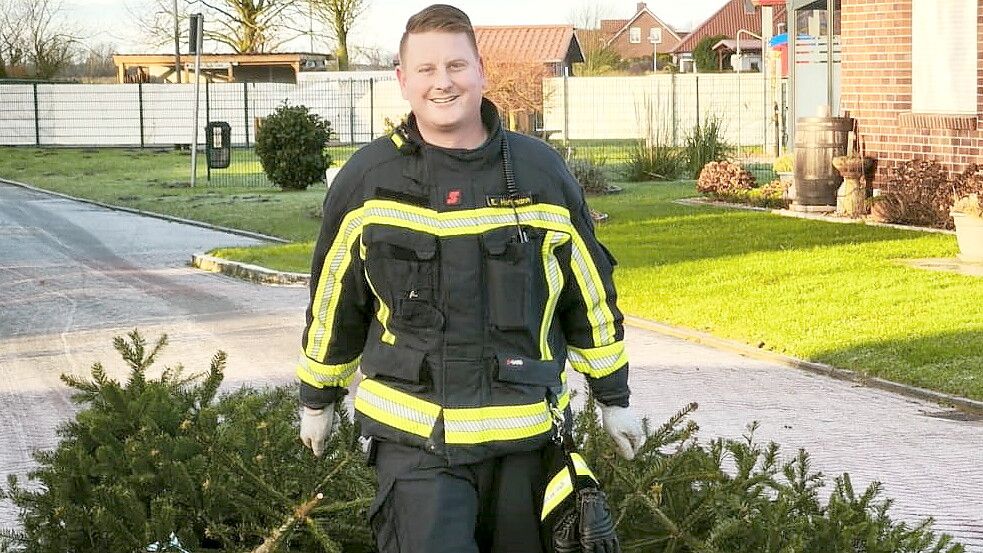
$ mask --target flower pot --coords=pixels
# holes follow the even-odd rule
[[[856,156],[837,156],[832,158],[832,164],[844,179],[852,179],[857,180],[862,176],[864,163],[863,158]]]
[[[955,223],[958,245],[960,250],[959,259],[968,262],[983,263],[983,218],[973,216],[959,212],[952,212],[951,214]]]

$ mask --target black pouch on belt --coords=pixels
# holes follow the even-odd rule
[[[577,453],[573,436],[561,419],[559,423],[555,422],[557,437],[547,448],[545,458],[548,482],[545,493],[541,533],[546,551],[553,553],[620,553],[620,544],[614,529],[614,523],[605,495],[598,482],[582,457]],[[558,414],[554,407],[555,419]]]

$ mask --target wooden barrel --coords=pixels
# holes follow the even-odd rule
[[[853,119],[841,117],[807,117],[798,119],[796,125],[795,156],[795,184],[796,196],[794,200],[797,204],[805,206],[837,206],[837,190],[842,182],[842,177],[834,170],[832,159],[837,156],[846,155],[848,134],[853,128]]]

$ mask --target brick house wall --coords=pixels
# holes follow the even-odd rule
[[[653,46],[649,41],[649,33],[651,28],[655,27],[662,28],[662,41],[658,46],[658,52],[667,53],[680,42],[669,29],[663,25],[648,12],[644,12],[631,22],[628,28],[611,43],[612,48],[624,59],[632,59],[652,56]],[[641,42],[636,44],[630,43],[630,27],[639,27],[641,31]]]
[[[859,135],[865,142],[867,154],[879,158],[878,173],[875,186],[883,186],[893,167],[900,162],[916,159],[931,159],[939,161],[951,172],[963,171],[970,163],[982,163],[983,133],[983,55],[977,61],[977,112],[976,116],[912,114],[912,0],[842,0],[841,25],[842,56],[841,107],[857,120]],[[983,45],[983,10],[977,9],[977,43]]]

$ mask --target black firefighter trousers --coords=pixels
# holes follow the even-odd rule
[[[421,449],[388,442],[375,442],[373,455],[379,483],[378,495],[368,513],[379,553],[542,553],[539,524],[545,482],[541,451],[512,454],[469,465],[448,466],[446,460]]]

